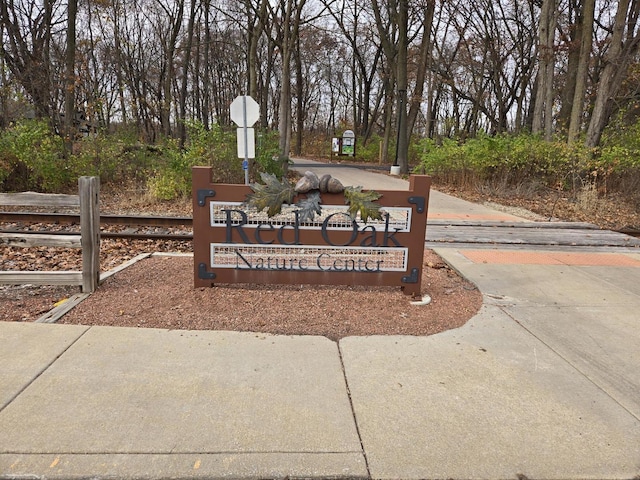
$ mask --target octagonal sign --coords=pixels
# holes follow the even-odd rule
[[[242,128],[251,127],[258,121],[260,112],[258,103],[250,96],[237,96],[230,105],[230,115],[231,119],[237,126]]]

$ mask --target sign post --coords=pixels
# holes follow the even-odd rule
[[[248,158],[255,158],[255,135],[253,126],[259,118],[259,104],[250,96],[237,96],[230,105],[230,115],[231,119],[238,126],[237,133],[238,158],[243,158],[243,168],[245,176],[245,184],[249,185]]]

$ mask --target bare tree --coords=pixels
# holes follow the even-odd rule
[[[400,167],[408,169],[407,144],[416,125],[429,136],[450,135],[462,138],[484,131],[489,133],[516,132],[527,126],[549,138],[553,129],[568,126],[568,141],[576,141],[584,124],[588,124],[586,144],[595,147],[627,88],[634,92],[630,67],[638,62],[640,0],[603,1],[587,0],[480,0],[473,2],[437,2],[433,0],[322,0],[314,2],[306,0],[181,0],[68,0],[1,0],[0,5],[1,64],[0,125],[6,125],[12,108],[20,97],[31,103],[37,115],[60,125],[59,113],[66,112],[66,121],[73,121],[76,108],[96,111],[104,123],[134,125],[140,139],[152,142],[161,134],[174,135],[185,143],[184,119],[197,118],[208,128],[213,121],[229,126],[229,104],[236,95],[247,92],[261,104],[261,126],[280,129],[280,157],[286,170],[289,151],[302,152],[305,132],[320,127],[334,135],[339,128],[352,128],[364,142],[374,133],[383,135],[384,149],[396,139]],[[292,131],[297,135],[292,150]]]
[[[247,68],[248,72],[249,95],[255,99],[258,99],[258,49],[259,43],[267,22],[267,10],[268,0],[260,0],[255,8],[252,7],[253,3],[251,0],[244,0],[246,11],[248,12],[247,19],[247,27],[249,48],[248,51]]]
[[[191,0],[190,5],[190,10],[187,31],[187,37],[186,42],[183,48],[184,53],[183,57],[182,74],[182,79],[179,98],[179,143],[182,148],[184,146],[186,139],[186,120],[187,116],[186,107],[189,71],[191,60],[191,53],[193,47],[194,27],[196,16],[196,0]]]
[[[556,11],[556,0],[543,0],[540,19],[539,29],[538,64],[538,89],[536,93],[532,130],[533,134],[544,133],[546,140],[551,140],[552,133],[553,111],[553,96],[554,60],[554,42],[557,18]]]
[[[640,33],[637,29],[640,4],[637,0],[619,0],[618,6],[613,26],[613,30],[605,57],[605,64],[598,83],[597,94],[586,135],[585,144],[589,147],[595,147],[599,145],[602,134],[608,122],[614,107],[615,97],[627,72],[627,68],[633,57],[638,51],[640,44]]]
[[[431,63],[432,55],[431,46],[432,48],[432,28],[435,10],[435,0],[426,0],[425,5],[420,7],[421,13],[421,20],[422,40],[419,47],[416,68],[415,88],[411,99],[407,122],[407,130],[410,135],[413,131],[422,104],[427,70]]]
[[[409,9],[408,0],[399,0],[398,5],[398,44],[397,71],[398,105],[397,111],[398,121],[398,127],[396,153],[396,164],[400,166],[401,173],[408,173],[409,169],[409,161],[408,157],[409,143],[409,134],[407,126],[407,100],[408,78],[407,64],[408,50],[408,19]]]
[[[67,34],[65,58],[65,89],[64,93],[65,111],[64,124],[65,154],[70,156],[75,137],[74,124],[76,114],[75,99],[75,85],[76,81],[75,70],[76,36],[76,21],[78,4],[76,0],[68,0],[67,11]]]
[[[288,167],[292,128],[291,117],[291,103],[292,87],[291,61],[297,42],[300,26],[303,21],[303,11],[307,0],[280,0],[275,8],[269,4],[269,19],[272,29],[273,40],[278,49],[281,60],[281,81],[278,108],[279,156],[283,172],[286,174]]]
[[[595,0],[584,0],[580,24],[580,44],[578,64],[576,69],[575,80],[575,85],[568,131],[568,139],[569,143],[575,142],[579,135],[581,129],[585,102],[585,96],[589,62],[591,56],[593,36],[593,26],[595,10]]]
[[[50,55],[50,50],[52,31],[65,21],[61,16],[53,16],[57,0],[45,0],[41,2],[35,0],[23,1],[16,3],[12,0],[3,0],[0,4],[0,23],[3,28],[5,37],[0,44],[0,51],[6,64],[15,78],[24,89],[32,100],[37,117],[54,119],[56,114],[55,95],[51,78],[52,61]]]
[[[10,92],[11,90],[10,83],[5,66],[4,56],[0,54],[0,129],[6,128],[10,121]],[[4,26],[0,23],[0,38],[4,38]]]
[[[163,16],[158,15],[156,28],[161,36],[163,49],[163,55],[160,76],[160,81],[162,88],[162,98],[160,108],[160,120],[164,136],[171,136],[171,123],[170,119],[172,98],[172,88],[175,72],[175,65],[174,63],[178,40],[183,21],[184,4],[184,0],[175,0],[173,9],[163,0],[156,0],[156,3],[164,14]],[[169,27],[168,31],[164,31],[164,27],[168,21]]]
[[[390,89],[396,87],[396,94],[397,106],[396,110],[397,122],[396,153],[394,164],[399,166],[402,173],[408,173],[408,147],[407,114],[406,106],[408,82],[407,62],[408,48],[408,21],[409,9],[408,0],[393,0],[386,3],[386,10],[382,10],[377,0],[372,0],[372,5],[381,44],[388,66],[388,70],[393,73],[388,84]],[[391,109],[387,108],[388,121],[390,119]]]
[[[351,87],[353,128],[362,138],[364,145],[371,134],[371,128],[376,116],[377,109],[372,107],[373,85],[376,80],[382,53],[382,46],[380,42],[372,38],[372,30],[369,26],[365,9],[361,2],[356,0],[352,2],[342,2],[337,6],[328,9],[343,36],[351,47]],[[324,4],[329,7],[331,2],[324,0]]]

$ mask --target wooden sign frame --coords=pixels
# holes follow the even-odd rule
[[[294,204],[306,195],[296,197],[291,206],[284,206],[282,214],[268,219],[265,212],[250,212],[244,203],[252,191],[249,186],[232,184],[215,184],[211,182],[212,167],[192,167],[194,287],[212,286],[218,283],[400,286],[405,294],[420,297],[427,213],[431,180],[427,175],[411,175],[408,191],[387,190],[379,191],[383,214],[383,220],[362,222],[347,215],[344,195],[324,193],[321,198],[323,214],[313,222],[301,221]]]

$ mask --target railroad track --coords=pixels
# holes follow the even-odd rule
[[[192,217],[141,216],[127,215],[100,215],[100,221],[101,227],[107,227],[102,229],[101,236],[107,238],[150,239],[167,240],[190,240],[194,237],[191,232]],[[52,213],[8,212],[0,212],[0,221],[5,223],[62,225],[79,225],[80,217],[76,214]],[[35,231],[31,230],[0,228],[0,233],[27,234],[45,233],[54,235],[72,233],[73,229],[55,230],[50,229]],[[109,230],[113,226],[125,227],[120,230]],[[177,228],[181,232],[175,232]]]
[[[431,220],[428,222],[426,244],[431,247],[452,244],[485,245],[584,247],[623,247],[640,248],[640,230],[627,229],[619,231],[602,230],[593,224],[570,222],[476,222]],[[189,241],[193,238],[191,217],[142,216],[126,215],[101,215],[102,237],[108,238],[170,240]],[[11,224],[29,224],[68,225],[72,228],[37,230],[13,229],[0,227],[0,233],[15,234],[68,234],[73,232],[73,225],[79,225],[79,216],[74,214],[18,212],[0,212],[0,223]]]

